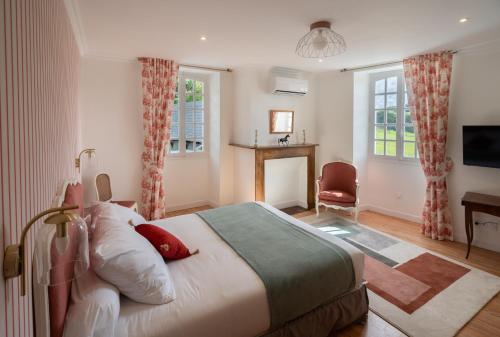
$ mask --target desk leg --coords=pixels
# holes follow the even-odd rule
[[[472,220],[472,211],[466,205],[465,210],[465,223],[467,239],[467,250],[466,259],[468,259],[471,247],[472,238],[471,231],[472,230],[474,230],[471,228]]]
[[[474,225],[473,216],[473,212],[471,212],[469,225],[470,227],[470,232],[471,242],[473,241],[474,235]]]

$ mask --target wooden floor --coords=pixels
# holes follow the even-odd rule
[[[484,249],[473,247],[469,259],[465,260],[466,245],[458,242],[438,241],[427,238],[420,234],[420,226],[412,222],[368,211],[360,212],[359,222],[375,229],[389,234],[409,242],[485,271],[500,276],[500,254]],[[457,335],[461,337],[483,337],[500,336],[500,297],[498,293]],[[374,313],[370,312],[366,324],[354,324],[339,332],[337,336],[346,337],[392,337],[406,336]],[[187,214],[211,207],[205,206],[193,209],[171,212],[169,216]],[[306,211],[293,215],[298,218],[315,214],[314,211]]]
[[[307,211],[307,209],[300,206],[290,206],[292,207],[283,208],[279,209],[283,212],[289,215],[295,216],[298,214],[299,214],[303,213]]]
[[[181,210],[173,211],[166,213],[166,218],[182,215],[189,214],[213,208],[207,205],[206,206],[202,206],[186,209]]]

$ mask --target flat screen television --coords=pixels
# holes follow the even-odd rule
[[[500,125],[498,126],[463,126],[463,161],[464,165],[470,165],[488,167],[500,168]]]

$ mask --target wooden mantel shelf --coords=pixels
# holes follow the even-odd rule
[[[294,148],[298,148],[315,146],[319,146],[319,144],[308,143],[302,144],[291,144],[287,146],[271,145],[257,145],[259,146],[252,145],[248,145],[235,143],[231,143],[228,145],[241,148],[250,149],[279,149]]]
[[[307,201],[309,209],[314,208],[315,204],[314,197],[315,153],[316,146],[320,144],[291,144],[287,146],[269,145],[265,145],[259,146],[230,143],[230,145],[241,148],[254,150],[255,158],[255,200],[260,201],[265,201],[265,160],[286,158],[303,157],[307,157]]]

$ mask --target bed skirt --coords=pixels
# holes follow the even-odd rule
[[[287,323],[283,326],[271,332],[265,333],[260,337],[330,337],[334,335],[335,331],[339,330],[356,321],[366,318],[368,311],[368,299],[366,285],[362,284],[360,287],[354,290],[295,319]]]

